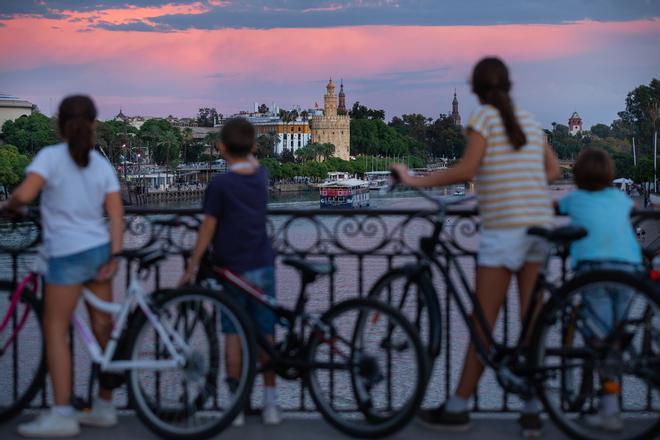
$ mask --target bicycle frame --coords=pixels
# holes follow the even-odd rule
[[[470,287],[465,272],[457,260],[454,252],[449,244],[440,239],[446,217],[443,208],[436,215],[433,232],[431,236],[422,239],[421,247],[422,260],[437,268],[444,278],[448,293],[457,304],[459,312],[469,331],[471,340],[474,344],[478,355],[486,365],[494,369],[498,367],[498,359],[500,355],[513,349],[516,354],[520,353],[524,348],[524,343],[530,335],[532,328],[534,313],[539,303],[539,297],[544,290],[555,291],[555,286],[548,282],[545,274],[549,255],[536,281],[530,302],[524,315],[520,334],[516,345],[512,347],[497,342],[487,324],[483,310],[476,297],[474,290]],[[476,325],[472,325],[468,308],[471,303]],[[460,284],[457,286],[451,276],[452,271],[458,275]],[[460,288],[467,294],[469,303],[462,299],[459,293]],[[483,337],[477,330],[481,330]]]
[[[72,318],[72,324],[92,357],[92,361],[99,364],[102,371],[122,371],[132,369],[142,369],[165,370],[180,367],[185,364],[185,358],[180,352],[187,353],[189,348],[180,335],[166,322],[160,322],[157,315],[149,305],[145,292],[138,280],[131,278],[125,299],[121,304],[103,301],[86,288],[83,289],[83,298],[88,305],[100,311],[112,315],[115,319],[110,339],[104,351],[87,324],[76,312]],[[129,321],[129,316],[135,305],[140,308],[157,333],[171,359],[155,360],[113,360],[116,351],[124,328]]]
[[[329,338],[330,330],[326,324],[318,318],[305,312],[304,309],[306,302],[306,287],[308,283],[303,279],[301,283],[299,294],[294,310],[287,309],[280,305],[276,299],[269,296],[265,295],[263,291],[229,269],[220,267],[213,267],[213,272],[222,282],[230,284],[238,289],[251,299],[263,305],[273,311],[277,317],[286,320],[288,329],[290,334],[294,332],[297,320],[300,319],[301,323],[309,322],[318,329],[324,332]],[[303,362],[292,362],[279,356],[273,345],[262,333],[257,331],[257,344],[267,353],[271,363],[283,365],[283,364],[300,366],[305,367],[310,367]],[[341,369],[346,367],[333,366],[333,368]],[[217,286],[210,286],[213,290],[217,290]]]
[[[24,292],[26,287],[31,286],[33,292],[36,293],[39,288],[39,278],[36,273],[30,272],[21,281],[13,292],[10,302],[10,306],[7,311],[0,324],[0,333],[4,331],[7,327],[13,315]],[[19,320],[13,327],[13,332],[4,344],[0,348],[0,355],[6,352],[7,348],[11,345],[24,325],[28,318],[30,309],[26,308]]]

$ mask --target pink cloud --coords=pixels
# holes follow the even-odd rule
[[[608,23],[586,21],[559,25],[444,26],[440,27],[406,26],[369,26],[313,29],[273,29],[269,30],[231,29],[210,31],[194,30],[172,33],[111,31],[96,29],[84,33],[87,23],[30,18],[21,18],[4,22],[5,26],[0,29],[0,57],[13,60],[1,69],[22,69],[57,64],[80,64],[115,61],[126,72],[138,72],[167,69],[183,74],[220,72],[258,77],[266,75],[274,79],[307,78],[324,77],[334,72],[364,76],[387,71],[426,68],[442,65],[466,65],[486,54],[496,54],[510,61],[531,61],[577,55],[597,50],[619,39],[633,35],[660,34],[660,20]],[[102,19],[114,23],[149,16],[154,8],[106,11]]]
[[[484,55],[499,55],[512,64],[542,62],[587,56],[617,47],[631,39],[660,40],[660,19],[623,22],[601,22],[585,21],[556,25],[441,26],[358,26],[354,27],[258,30],[253,29],[192,30],[166,33],[108,31],[88,26],[101,21],[119,24],[138,19],[146,20],[165,13],[205,11],[202,2],[190,6],[169,5],[157,8],[135,8],[71,14],[72,21],[24,17],[0,22],[0,59],[12,61],[0,64],[0,73],[21,70],[43,69],[60,65],[81,65],[113,85],[118,79],[137,88],[158,85],[166,100],[173,102],[188,93],[192,96],[217,95],[220,85],[232,84],[245,90],[241,97],[241,103],[259,98],[252,91],[254,84],[270,84],[291,91],[300,90],[299,84],[335,77],[370,78],[389,73],[444,68],[436,74],[439,81],[465,81],[472,63]],[[90,89],[86,92],[106,96],[112,103],[137,96],[158,105],[159,101],[155,95],[130,94],[119,88],[111,90]],[[55,100],[70,89],[52,87],[52,95]],[[312,102],[321,98],[309,95],[293,102]],[[275,89],[271,94],[274,99],[286,93]],[[435,76],[423,80],[432,83]]]

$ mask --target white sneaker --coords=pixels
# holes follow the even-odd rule
[[[235,427],[243,427],[245,424],[245,417],[243,412],[240,412],[235,418],[232,422],[232,426]]]
[[[276,406],[272,405],[274,406],[269,406],[265,407],[262,411],[262,420],[265,425],[279,425],[282,421],[282,417],[280,409]]]
[[[76,412],[78,421],[81,425],[104,428],[114,427],[118,422],[116,409],[110,404],[102,404],[100,405],[95,402],[92,406],[92,410]]]
[[[595,414],[587,415],[583,418],[584,423],[589,427],[599,429],[605,431],[621,431],[623,428],[623,422],[620,413],[616,413],[611,415],[605,415],[600,412]]]
[[[77,419],[73,416],[68,417],[55,414],[51,411],[48,412],[40,415],[33,421],[19,425],[17,430],[20,435],[26,437],[39,437],[43,438],[50,437],[71,437],[80,434],[80,427]]]

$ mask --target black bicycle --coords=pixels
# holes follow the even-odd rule
[[[448,204],[420,190],[418,194],[436,204],[432,234],[420,239],[419,262],[395,268],[383,275],[370,290],[369,297],[388,301],[406,315],[418,329],[430,358],[434,360],[441,351],[442,312],[433,280],[445,285],[447,295],[454,299],[482,361],[495,372],[499,384],[507,391],[528,398],[535,395],[540,397],[553,421],[569,436],[582,439],[650,439],[660,433],[660,294],[657,284],[651,281],[650,273],[637,273],[613,268],[601,267],[576,276],[566,282],[554,283],[548,279],[549,257],[539,276],[516,345],[508,346],[496,341],[486,322],[484,315],[450,242],[442,239]],[[621,430],[607,432],[591,427],[586,421],[589,414],[595,412],[605,377],[615,377],[620,387],[619,402],[622,412],[623,426]],[[567,256],[570,243],[585,236],[587,232],[580,227],[569,225],[553,229],[533,228],[528,233],[544,238],[555,246],[559,254]],[[590,310],[591,302],[584,299],[598,291],[616,295],[618,312],[613,310],[614,324],[599,322],[598,314]],[[542,306],[538,319],[534,319],[531,312]],[[474,320],[469,317],[471,307]]]
[[[401,429],[413,418],[423,399],[429,368],[429,361],[416,330],[400,311],[376,299],[357,298],[341,302],[333,306],[319,317],[307,312],[306,307],[308,299],[307,286],[321,276],[334,273],[334,266],[293,257],[283,258],[283,263],[298,270],[301,276],[301,285],[294,309],[285,308],[239,275],[225,268],[213,267],[207,258],[200,268],[197,281],[201,285],[217,290],[229,285],[242,294],[272,310],[284,328],[285,335],[279,343],[273,344],[262,334],[255,330],[248,332],[237,329],[245,334],[256,334],[257,345],[268,354],[269,362],[260,369],[273,369],[280,377],[290,380],[302,379],[316,406],[326,420],[341,431],[351,436],[371,438],[389,435]],[[247,394],[256,373],[252,367],[244,389]],[[257,363],[255,356],[242,363],[243,370]],[[245,400],[239,397],[236,402]]]

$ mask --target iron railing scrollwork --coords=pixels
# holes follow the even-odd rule
[[[270,209],[267,228],[278,256],[293,255],[328,261],[339,267],[337,272],[313,285],[310,307],[322,312],[336,301],[367,292],[375,280],[386,271],[405,262],[418,260],[420,239],[432,232],[435,213],[429,210],[318,210]],[[196,209],[157,209],[127,208],[125,223],[125,248],[160,247],[172,257],[154,270],[148,282],[151,289],[174,286],[195,243],[196,230],[201,220],[201,211]],[[25,220],[0,219],[0,277],[13,286],[30,269],[40,236],[36,218]],[[444,400],[453,388],[460,366],[461,354],[467,344],[467,334],[458,319],[452,319],[454,307],[440,284],[436,286],[444,316],[443,354],[437,360],[427,404],[432,404]],[[479,216],[474,208],[449,209],[442,237],[460,257],[467,273],[475,269],[478,244]],[[475,400],[477,410],[490,412],[511,411],[513,397],[501,392],[496,384],[489,384],[487,379],[481,384]],[[509,299],[501,317],[498,333],[504,343],[513,341],[518,327],[516,304]],[[659,233],[660,211],[643,210],[634,212],[632,220],[634,227],[650,231],[645,242],[656,243],[650,235]],[[300,385],[283,384],[287,410],[309,411],[314,409]],[[285,304],[292,301],[293,292],[297,292],[297,276],[278,263],[278,295]],[[116,294],[121,295],[127,276],[125,268],[115,282]],[[557,276],[564,276],[567,266],[560,261],[553,265]],[[48,401],[44,394],[33,403],[42,407]]]

